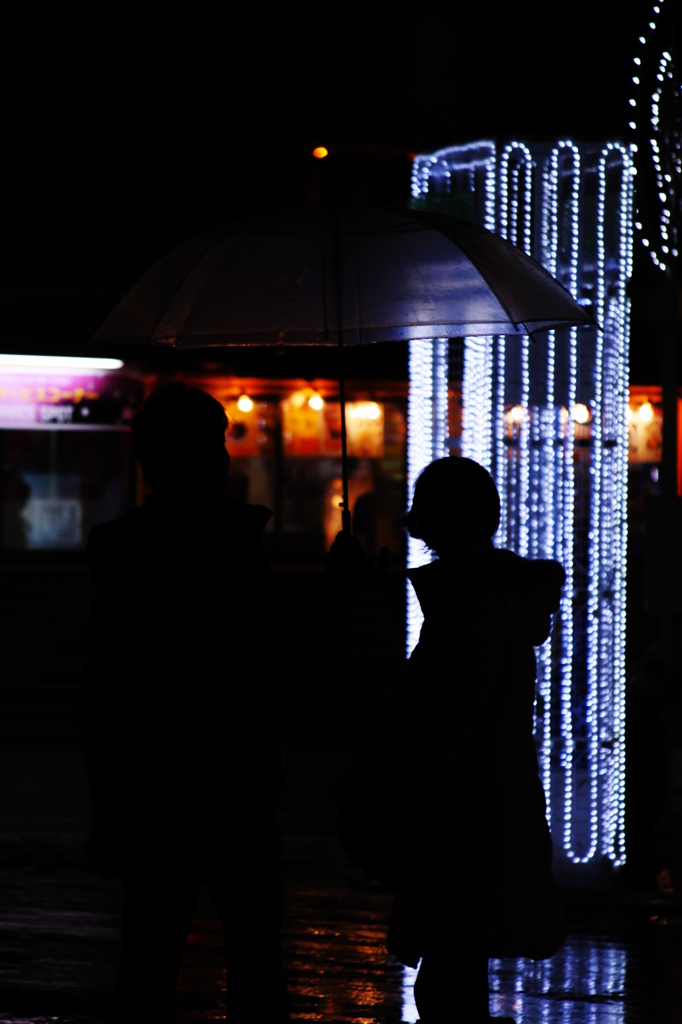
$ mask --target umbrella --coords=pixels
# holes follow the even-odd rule
[[[588,312],[539,264],[504,239],[475,224],[439,215],[336,203],[259,216],[217,228],[186,241],[154,265],[114,309],[92,340],[97,344],[157,345],[183,348],[237,345],[337,345],[342,355],[345,346],[397,340],[500,334],[526,335],[553,328],[596,324]],[[343,532],[350,532],[343,364],[341,360],[340,381],[343,488]]]

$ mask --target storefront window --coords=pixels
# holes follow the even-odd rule
[[[318,388],[284,381],[242,381],[243,391],[236,380],[212,380],[199,383],[222,402],[228,416],[227,447],[231,457],[230,494],[237,500],[269,506],[274,512],[263,537],[266,551],[275,562],[290,564],[320,564],[341,526],[341,423],[338,397]],[[355,395],[351,384],[346,408],[349,462],[349,495],[354,531],[370,555],[376,555],[383,546],[400,555],[404,546],[403,532],[395,526],[395,519],[405,508],[405,398],[400,394],[390,401]]]
[[[143,397],[143,381],[124,374],[51,372],[19,369],[0,371],[0,549],[4,552],[41,551],[76,551],[84,549],[91,525],[115,518],[135,505],[136,479],[130,440],[130,422]]]
[[[76,550],[84,548],[90,527],[96,523],[115,518],[133,506],[132,460],[129,431],[116,431],[2,430],[0,434],[0,457],[2,465],[0,519],[0,544],[4,551],[37,550]]]

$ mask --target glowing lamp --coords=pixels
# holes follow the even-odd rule
[[[312,154],[314,158],[319,159],[325,159],[328,155],[328,149],[323,146],[318,146],[313,150]]]
[[[374,420],[379,418],[381,414],[381,410],[379,406],[376,402],[368,401],[356,403],[350,412],[351,416],[360,419]]]
[[[645,402],[639,407],[638,416],[641,423],[648,423],[653,419],[654,411],[650,402]]]
[[[588,407],[581,403],[574,405],[573,418],[575,422],[582,425],[587,423],[590,419],[590,413]]]
[[[240,411],[244,413],[250,412],[253,408],[253,402],[246,394],[242,394],[239,398],[237,402],[237,406]]]
[[[293,393],[290,397],[290,401],[294,408],[299,409],[303,407],[307,400],[307,395],[305,391],[298,391]]]
[[[316,411],[321,411],[324,405],[324,402],[322,398],[319,394],[312,394],[308,400],[308,406],[312,409]]]
[[[522,422],[524,418],[524,408],[520,405],[515,405],[510,411],[509,415],[510,421],[517,424]]]

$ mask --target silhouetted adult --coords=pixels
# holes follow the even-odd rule
[[[81,731],[96,819],[91,848],[102,872],[124,876],[122,949],[116,1019],[122,1022],[169,1022],[172,1016],[179,961],[202,880],[207,886],[225,930],[228,1020],[288,1021],[287,994],[282,970],[280,840],[274,813],[282,778],[282,754],[270,718],[262,674],[270,639],[269,575],[260,553],[259,535],[270,517],[269,509],[238,503],[225,496],[230,458],[225,447],[226,418],[221,404],[199,389],[173,383],[152,392],[133,421],[132,443],[152,493],[141,507],[115,521],[92,528],[87,555],[95,590],[88,677],[81,698]]]
[[[407,530],[438,554],[437,560],[408,572],[425,615],[419,641],[407,665],[406,723],[392,756],[403,801],[403,835],[384,864],[396,890],[386,948],[412,967],[422,960],[415,987],[415,999],[423,1024],[458,1018],[471,1024],[488,1020],[488,957],[551,957],[565,938],[562,916],[551,874],[552,848],[533,735],[536,665],[534,649],[550,635],[551,613],[558,608],[565,575],[557,561],[531,561],[494,547],[491,539],[499,526],[500,500],[491,475],[470,459],[450,457],[433,461],[417,479],[412,507],[404,518]],[[380,868],[383,847],[375,851]]]
[[[443,1019],[455,999],[466,998],[469,1022],[489,1019],[487,969],[488,957],[548,957],[564,942],[563,923],[551,875],[552,848],[533,735],[536,664],[533,647],[542,644],[550,633],[550,614],[558,608],[565,575],[558,562],[531,561],[493,547],[491,539],[499,526],[500,500],[491,476],[473,460],[449,457],[432,462],[419,477],[405,524],[410,534],[437,553],[438,560],[408,572],[425,616],[419,642],[409,661],[409,673],[418,702],[412,730],[418,747],[428,749],[439,770],[425,835],[434,837],[434,880],[421,899],[396,894],[388,946],[413,961],[423,956],[414,996],[423,1022]]]

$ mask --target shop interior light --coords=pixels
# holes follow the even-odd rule
[[[641,423],[648,423],[653,419],[654,411],[651,404],[649,401],[642,403],[638,410],[638,417]]]
[[[327,148],[323,146],[318,146],[313,150],[312,155],[317,159],[323,159],[327,157],[329,152]]]
[[[35,371],[50,369],[69,371],[111,371],[121,369],[124,365],[121,359],[94,357],[82,357],[10,354],[0,354],[0,369],[6,370]]]
[[[573,415],[574,421],[579,424],[586,424],[590,419],[590,411],[586,405],[579,403],[574,406]]]
[[[244,413],[250,412],[253,408],[253,402],[246,394],[242,394],[239,398],[237,402],[237,406],[240,411]]]
[[[315,393],[309,397],[308,402],[309,407],[316,411],[321,411],[324,405],[324,401],[319,394]]]
[[[349,415],[354,418],[359,419],[375,420],[379,418],[381,414],[380,406],[376,402],[370,401],[362,401],[354,404],[349,410]]]

